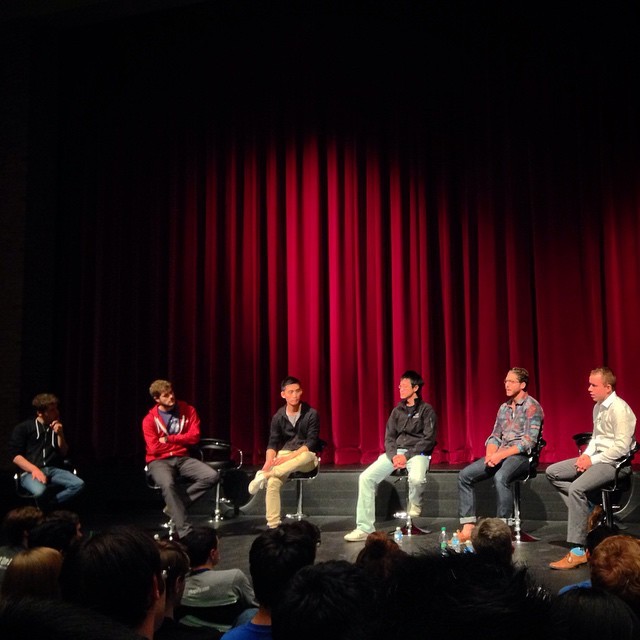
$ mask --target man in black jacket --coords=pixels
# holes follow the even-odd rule
[[[12,432],[9,444],[9,451],[12,461],[21,469],[20,484],[37,499],[43,496],[49,486],[57,492],[50,497],[54,505],[68,501],[84,489],[84,481],[62,467],[69,448],[64,433],[63,425],[60,421],[59,404],[58,398],[54,394],[44,393],[35,396],[32,403],[36,411],[36,416],[17,425]]]
[[[317,412],[307,404],[301,401],[303,391],[300,381],[296,378],[288,376],[281,383],[281,396],[285,401],[285,405],[278,410],[271,420],[270,435],[267,447],[265,464],[249,485],[249,493],[254,494],[266,486],[266,511],[267,527],[276,528],[281,522],[281,507],[280,492],[289,475],[295,471],[311,471],[319,464],[316,455],[319,444],[319,420]]]
[[[406,468],[408,472],[409,492],[409,504],[407,510],[410,516],[415,517],[421,515],[422,501],[431,452],[435,445],[437,417],[433,408],[421,399],[420,391],[425,382],[419,373],[410,369],[401,375],[399,389],[401,402],[392,410],[386,426],[385,439],[385,452],[360,475],[356,518],[357,522],[356,529],[345,535],[344,539],[350,542],[363,541],[374,531],[375,511],[375,492],[379,483],[396,469]]]

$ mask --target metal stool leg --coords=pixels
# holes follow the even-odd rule
[[[299,521],[307,517],[303,512],[303,485],[304,481],[298,478],[296,481],[297,507],[296,513],[287,514],[284,516],[288,519],[295,519]]]
[[[406,476],[399,476],[398,481],[406,481],[406,498],[405,503],[406,505],[405,510],[396,512],[393,514],[394,518],[403,519],[405,520],[405,524],[400,528],[404,536],[410,537],[414,535],[423,535],[432,533],[432,530],[419,528],[412,522],[412,518],[409,513],[410,504],[409,499],[409,484],[408,475]]]

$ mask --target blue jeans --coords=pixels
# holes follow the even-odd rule
[[[367,533],[375,531],[374,523],[375,519],[375,495],[378,484],[395,470],[392,462],[386,454],[383,454],[360,474],[356,519],[358,529]],[[419,507],[422,505],[422,500],[426,482],[426,474],[429,468],[430,457],[425,455],[417,455],[407,460],[407,465],[409,488],[409,502]],[[407,450],[398,449],[398,453],[403,453]],[[408,510],[411,505],[406,505]]]
[[[36,500],[42,498],[49,487],[57,491],[50,500],[55,503],[62,503],[67,501],[74,497],[82,491],[85,485],[84,481],[71,472],[60,468],[47,466],[40,469],[48,479],[47,484],[43,484],[32,477],[31,473],[23,472],[20,477],[20,483],[23,488],[33,495]]]
[[[476,523],[475,484],[486,479],[493,477],[497,496],[497,517],[505,520],[513,516],[513,506],[512,483],[517,480],[525,477],[529,466],[528,456],[518,454],[507,457],[496,467],[487,467],[483,456],[460,471],[458,479],[460,524]]]

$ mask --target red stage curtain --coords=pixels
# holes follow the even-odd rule
[[[594,94],[588,77],[610,78],[608,68],[592,67],[565,90],[565,76],[532,65],[523,71],[497,57],[491,67],[456,58],[448,66],[421,66],[415,55],[412,69],[387,63],[383,98],[376,91],[379,72],[372,61],[361,91],[352,88],[348,67],[333,85],[328,70],[314,90],[309,80],[325,61],[317,51],[312,71],[287,57],[294,70],[259,59],[268,48],[189,66],[192,56],[167,48],[160,62],[144,49],[150,43],[134,31],[120,62],[94,54],[96,64],[74,69],[64,75],[61,147],[55,333],[60,390],[74,446],[96,461],[142,457],[140,422],[151,401],[146,390],[153,378],[170,377],[182,399],[195,404],[203,419],[203,434],[230,437],[255,464],[263,459],[270,417],[281,403],[279,381],[288,373],[302,379],[307,400],[321,412],[321,435],[329,444],[324,460],[342,465],[368,463],[381,452],[385,421],[397,398],[398,377],[407,367],[419,370],[426,379],[424,394],[441,418],[434,462],[465,463],[482,454],[504,391],[502,382],[509,366],[525,366],[531,373],[530,390],[546,410],[544,462],[573,455],[572,433],[590,428],[592,404],[586,389],[590,369],[606,363],[619,374],[619,393],[640,414],[638,355],[640,199],[636,102],[625,91]],[[435,84],[414,89],[426,72]]]

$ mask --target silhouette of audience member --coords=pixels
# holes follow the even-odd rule
[[[637,617],[625,602],[613,594],[598,588],[576,588],[554,599],[551,606],[551,614],[552,624],[557,640],[572,640],[576,638],[583,640],[637,640],[640,636],[640,624]]]
[[[18,600],[8,600],[0,601],[0,638],[11,640],[34,640],[34,636],[51,640],[140,640],[140,636],[124,626],[102,615],[59,600],[42,600],[25,598]]]
[[[57,550],[64,554],[68,549],[71,544],[82,536],[81,526],[79,516],[71,511],[60,510],[51,513],[46,516],[42,522],[32,529],[29,539],[29,547],[46,546]]]
[[[279,640],[299,640],[303,628],[305,640],[370,640],[376,637],[379,616],[377,595],[373,579],[360,567],[345,561],[330,561],[302,568],[292,579],[282,595],[274,605],[272,615],[273,637]]]
[[[7,568],[15,555],[28,547],[28,540],[30,532],[34,527],[42,521],[44,514],[39,508],[31,506],[24,506],[12,510],[7,513],[3,520],[3,531],[7,544],[0,547],[0,585],[1,585]]]
[[[475,554],[426,554],[419,556],[406,556],[394,566],[382,598],[385,614],[380,620],[381,637],[387,640],[401,640],[425,637],[425,629],[446,630],[448,637],[462,637],[472,632],[474,640],[493,640],[509,629],[517,629],[518,640],[536,640],[550,636],[549,617],[550,594],[532,582],[525,567],[501,564]]]
[[[195,527],[183,540],[190,562],[191,569],[185,580],[184,593],[181,600],[181,608],[178,614],[180,619],[191,625],[212,626],[222,631],[226,631],[234,625],[239,615],[248,610],[253,610],[252,617],[258,605],[249,578],[239,569],[220,570],[215,568],[220,560],[219,540],[215,530],[209,527]]]
[[[166,590],[164,620],[154,636],[154,640],[215,640],[221,637],[221,633],[211,629],[200,629],[180,624],[175,618],[175,610],[179,606],[185,586],[185,579],[190,567],[189,558],[183,545],[174,541],[158,541],[158,546],[160,553],[162,570],[166,574],[165,583]]]
[[[364,546],[360,551],[355,561],[356,566],[359,566],[366,574],[375,579],[378,584],[389,576],[392,568],[399,558],[403,558],[406,554],[385,532],[377,531],[368,535]]]
[[[0,588],[0,597],[5,598],[11,598],[16,599],[28,597],[37,598],[60,598],[59,578],[62,564],[62,555],[59,551],[46,547],[39,547],[21,551],[13,559],[6,571],[5,578]]]
[[[513,552],[512,535],[510,527],[500,518],[484,518],[472,529],[471,536],[471,540],[473,548],[476,554],[485,558],[490,562],[508,565],[512,564]]]
[[[592,585],[615,594],[629,605],[636,615],[640,617],[640,540],[627,535],[615,535],[607,538],[598,544],[591,555],[589,563]]]
[[[163,621],[165,606],[165,590],[159,551],[155,542],[147,533],[135,527],[116,527],[111,530],[83,538],[71,547],[65,555],[61,575],[62,596],[66,600],[103,614],[132,629],[144,638],[152,640],[154,633]]]
[[[233,628],[224,635],[225,640],[268,640],[272,637],[271,622],[271,609],[281,598],[284,590],[295,574],[303,567],[314,563],[317,546],[317,542],[300,528],[289,525],[282,525],[277,528],[268,530],[257,537],[252,544],[249,556],[250,569],[255,593],[259,606],[258,613],[247,623]]]

